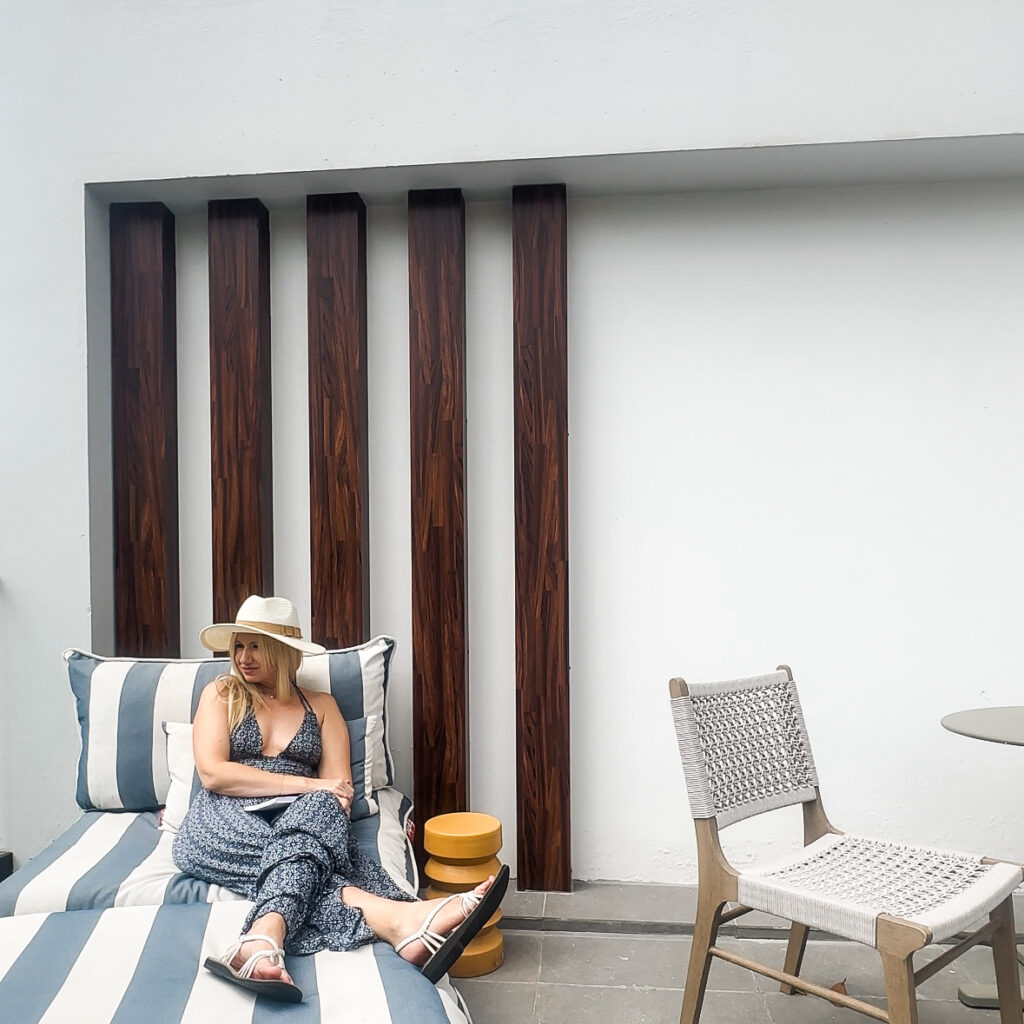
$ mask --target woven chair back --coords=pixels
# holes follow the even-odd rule
[[[818,781],[797,690],[787,668],[771,674],[724,682],[683,685],[684,694],[672,699],[673,716],[692,814],[695,819],[715,818],[719,828],[769,810],[815,799]]]

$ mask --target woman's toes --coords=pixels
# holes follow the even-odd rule
[[[252,977],[259,979],[270,980],[278,979],[291,983],[291,979],[283,965],[278,964],[268,957],[263,957],[256,964],[252,972]],[[262,950],[269,950],[273,947],[263,940],[253,940],[243,943],[237,955],[232,961],[232,967],[238,971],[252,955]]]

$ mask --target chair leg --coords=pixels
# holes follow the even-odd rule
[[[698,906],[691,949],[684,990],[680,1024],[698,1024],[700,1016],[712,957],[708,951],[716,942],[721,912],[725,903],[714,906]]]
[[[882,952],[881,956],[885,981],[889,1018],[889,1024],[918,1024],[916,992],[913,974],[912,955],[902,956]]]
[[[990,913],[990,919],[995,926],[991,942],[999,1003],[1001,1024],[1020,1024],[1022,1011],[1020,983],[1011,897],[1007,898]]]
[[[809,926],[792,921],[784,966],[785,973],[795,976],[799,976],[801,968],[809,933]],[[784,994],[791,995],[796,991],[790,984],[782,983],[779,990]]]

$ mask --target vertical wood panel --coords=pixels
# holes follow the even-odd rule
[[[178,531],[175,247],[173,214],[161,203],[113,204],[110,211],[111,311],[111,370],[115,607],[115,646],[117,655],[178,657],[180,650]]]
[[[414,794],[419,820],[468,808],[468,750],[465,519],[465,215],[463,197],[459,190],[410,191],[408,213],[410,312],[410,369],[413,675]]]
[[[522,889],[569,891],[572,884],[569,751],[568,524],[567,303],[566,267],[567,255],[566,196],[564,185],[517,187],[513,191],[513,234],[515,505],[517,746],[518,885]]]
[[[366,217],[364,204],[357,194],[307,196],[307,231],[312,636],[329,647],[350,646],[369,638],[368,477],[367,436],[366,311]]]
[[[213,530],[213,608],[216,621],[231,621],[246,595],[273,593],[273,508],[271,402],[269,214],[257,199],[210,201],[208,209],[210,307],[212,513]]]

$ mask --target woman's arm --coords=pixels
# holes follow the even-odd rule
[[[304,792],[315,787],[305,785],[313,780],[300,777],[270,772],[231,761],[226,701],[222,698],[220,685],[214,680],[204,688],[193,722],[193,747],[196,766],[203,786],[216,793],[235,796],[273,796],[289,793]]]
[[[318,776],[324,781],[332,780],[341,784],[341,793],[336,792],[345,810],[349,812],[354,792],[350,759],[350,740],[347,726],[333,697],[329,693],[311,692],[306,694],[321,724],[322,753]]]

